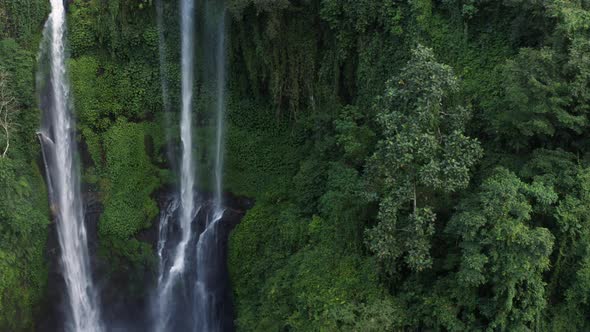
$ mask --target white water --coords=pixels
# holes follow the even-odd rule
[[[165,257],[164,252],[167,241],[168,241],[169,223],[174,214],[179,206],[179,200],[175,197],[170,200],[166,206],[165,210],[161,213],[160,217],[159,226],[159,234],[157,248],[157,253],[160,264],[159,263],[158,284],[162,283],[164,277],[165,267]]]
[[[170,316],[169,310],[171,301],[173,287],[185,270],[187,246],[191,238],[191,226],[192,220],[195,215],[194,200],[195,169],[192,152],[192,122],[194,49],[194,24],[193,20],[194,10],[194,0],[181,0],[181,64],[182,76],[181,87],[182,91],[181,124],[182,158],[181,162],[180,203],[180,217],[181,239],[176,248],[169,273],[159,284],[159,309],[160,313],[156,330],[165,332]]]
[[[178,201],[171,203],[164,213],[163,217],[160,221],[160,238],[158,244],[158,254],[160,261],[160,273],[158,279],[157,318],[157,322],[155,327],[155,331],[168,331],[172,316],[174,313],[171,311],[173,302],[174,287],[184,272],[186,249],[191,237],[189,231],[187,236],[182,229],[182,236],[181,240],[177,246],[173,258],[172,265],[166,274],[166,266],[164,258],[164,251],[167,240],[168,224],[170,219],[176,210],[180,207],[182,214],[182,205],[178,206]],[[190,217],[191,221],[199,212],[201,207],[199,206]],[[190,227],[190,220],[188,226]]]
[[[197,273],[195,285],[195,296],[197,312],[197,323],[195,326],[195,332],[203,331],[207,331],[211,332],[220,330],[219,321],[215,309],[215,293],[210,291],[211,287],[209,283],[211,280],[212,266],[217,265],[211,260],[219,259],[219,253],[215,252],[218,247],[217,225],[222,219],[225,210],[216,208],[211,219],[207,216],[207,222],[205,230],[201,233],[198,239],[196,253],[197,269]]]
[[[216,110],[216,145],[215,149],[216,153],[215,158],[215,201],[217,212],[222,209],[223,163],[223,151],[224,143],[223,139],[224,129],[226,103],[225,96],[226,66],[225,27],[225,9],[222,1],[221,12],[217,18],[215,35],[216,59],[216,94],[215,98]]]
[[[181,47],[182,93],[181,124],[182,157],[181,168],[181,184],[180,182],[181,200],[180,222],[182,233],[182,239],[178,246],[173,265],[170,272],[172,274],[182,273],[184,271],[186,248],[191,236],[191,225],[194,209],[194,176],[195,170],[192,152],[192,100],[193,96],[194,28],[193,18],[194,12],[194,4],[193,0],[181,0],[181,27],[182,43]]]
[[[214,160],[214,193],[212,205],[202,204],[195,208],[195,167],[192,152],[193,147],[192,122],[193,91],[194,27],[193,17],[195,9],[194,0],[181,0],[181,30],[182,100],[180,129],[182,148],[180,175],[181,180],[179,200],[170,201],[161,215],[159,239],[157,250],[160,263],[156,304],[157,308],[155,330],[160,332],[172,330],[179,319],[185,321],[184,327],[200,332],[209,332],[221,330],[221,324],[217,306],[220,299],[216,298],[217,273],[220,265],[218,261],[223,256],[219,251],[218,226],[222,219],[224,211],[222,197],[223,180],[224,128],[226,102],[225,97],[226,71],[225,6],[223,1],[215,0],[205,0],[203,8],[204,35],[205,59],[205,67],[212,70],[211,75],[204,74],[204,85],[211,90],[214,99],[212,104],[216,129],[211,145],[212,156]],[[194,306],[181,308],[194,314],[194,318],[174,317],[178,307],[188,305],[181,298],[192,292],[194,299]],[[170,220],[178,214],[180,237],[174,248],[170,248],[168,234],[172,230]],[[195,240],[191,225],[202,206],[204,210],[204,217],[201,234]],[[160,32],[160,60],[163,67],[163,19],[161,3],[158,1],[156,10]],[[185,282],[194,285],[192,289],[178,288],[187,286]],[[187,247],[196,242],[196,252]],[[196,267],[186,267],[187,262],[194,262]],[[166,94],[167,85],[162,84],[162,91]]]
[[[81,332],[95,332],[103,330],[101,322],[96,292],[91,277],[87,239],[77,171],[74,165],[74,122],[70,113],[70,95],[65,62],[65,44],[66,32],[65,11],[63,0],[51,0],[51,12],[44,30],[45,39],[49,41],[49,54],[51,91],[52,102],[48,116],[49,122],[43,134],[48,140],[54,142],[47,148],[52,158],[46,158],[51,164],[47,166],[50,171],[48,183],[53,187],[50,191],[53,195],[52,209],[55,214],[59,241],[62,255],[61,260],[62,270],[66,285],[69,304],[69,320],[66,324],[66,330]]]
[[[197,311],[197,323],[195,327],[195,332],[202,331],[216,331],[220,330],[219,318],[216,312],[216,294],[211,291],[211,267],[216,265],[213,260],[220,259],[220,253],[215,251],[219,249],[218,242],[217,225],[222,219],[224,213],[222,196],[223,190],[223,179],[224,129],[226,102],[225,95],[226,70],[225,31],[225,7],[223,1],[206,1],[205,12],[205,20],[213,20],[213,22],[206,22],[206,33],[213,36],[214,52],[213,64],[215,72],[215,90],[216,134],[214,143],[215,159],[215,168],[214,173],[215,179],[213,216],[210,221],[208,217],[205,229],[198,238],[196,255],[197,273],[194,291]]]

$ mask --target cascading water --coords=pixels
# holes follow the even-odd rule
[[[182,99],[180,133],[182,148],[180,175],[180,194],[165,201],[160,218],[159,238],[157,249],[160,265],[155,303],[155,331],[173,331],[180,330],[205,332],[232,330],[231,311],[228,307],[227,279],[225,267],[224,243],[220,240],[219,226],[225,213],[222,199],[223,175],[223,152],[226,70],[225,31],[226,27],[225,4],[220,0],[202,0],[198,6],[203,29],[198,31],[203,34],[203,90],[205,95],[213,97],[211,102],[215,129],[210,151],[214,159],[213,181],[213,198],[211,202],[194,194],[195,184],[195,168],[192,153],[192,115],[193,99],[194,23],[192,18],[195,10],[194,0],[180,0],[181,20],[181,41]],[[157,3],[158,24],[161,31],[163,27],[161,3]],[[163,34],[160,30],[160,43],[163,44]],[[168,87],[162,85],[163,90]]]
[[[193,20],[194,10],[194,0],[181,0],[181,25],[182,29],[181,33],[182,37],[181,45],[182,95],[181,123],[182,159],[180,188],[181,198],[181,209],[180,222],[182,230],[182,240],[178,248],[177,259],[172,267],[171,272],[175,271],[175,267],[180,271],[184,271],[184,260],[186,245],[190,239],[191,229],[191,224],[193,216],[194,204],[194,194],[195,172],[194,161],[192,153],[192,109],[193,85],[194,39],[194,24]]]
[[[157,255],[160,262],[158,277],[158,284],[162,283],[164,275],[165,263],[166,258],[164,254],[170,230],[169,224],[179,206],[179,201],[176,197],[172,197],[166,204],[164,211],[161,212],[160,218],[158,235],[157,251]]]
[[[225,34],[226,23],[225,6],[222,0],[212,10],[208,1],[206,18],[214,17],[217,20],[214,24],[214,42],[216,50],[215,55],[215,69],[216,73],[215,88],[216,129],[215,152],[215,202],[217,210],[222,209],[223,162],[224,130],[226,101],[225,97],[226,71],[226,57]],[[208,13],[213,10],[213,13]]]
[[[61,251],[61,264],[67,290],[67,296],[69,303],[67,330],[73,331],[96,332],[103,330],[101,322],[96,291],[92,282],[87,241],[87,237],[82,208],[79,178],[74,162],[74,152],[76,147],[74,141],[74,122],[70,113],[69,88],[65,61],[66,15],[63,0],[51,0],[51,12],[44,29],[44,41],[41,52],[49,57],[49,78],[51,103],[45,113],[43,127],[39,135],[46,163],[47,175],[52,209],[55,219]]]
[[[213,83],[216,126],[214,145],[215,157],[215,166],[214,173],[215,181],[213,209],[211,222],[207,219],[206,229],[200,234],[197,244],[197,267],[195,287],[195,297],[197,312],[197,323],[194,331],[220,331],[221,325],[216,309],[218,300],[216,293],[212,291],[214,271],[211,267],[222,258],[219,250],[218,231],[218,224],[223,218],[224,210],[222,198],[223,184],[223,148],[225,104],[225,70],[226,66],[225,45],[225,5],[223,1],[207,0],[205,4],[205,35],[209,36],[210,44],[214,46],[213,59],[209,60],[213,65],[215,79]]]
[[[170,317],[170,304],[172,300],[174,286],[185,271],[187,246],[191,239],[191,226],[195,211],[194,196],[195,170],[192,152],[192,122],[193,90],[194,36],[194,24],[193,20],[194,10],[194,0],[181,0],[181,59],[182,79],[181,83],[182,91],[181,120],[181,132],[182,152],[180,176],[180,217],[181,238],[176,248],[170,269],[158,285],[159,317],[156,330],[161,331],[166,331]]]
[[[207,215],[207,224],[205,228],[198,238],[196,254],[197,270],[195,286],[195,308],[197,308],[196,317],[195,332],[202,331],[219,331],[221,328],[221,322],[216,309],[219,300],[212,286],[215,281],[216,266],[219,262],[220,256],[218,251],[219,247],[219,243],[217,233],[217,227],[223,216],[224,210],[214,206],[214,211],[210,221]]]

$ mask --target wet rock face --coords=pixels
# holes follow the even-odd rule
[[[100,292],[101,307],[104,320],[108,330],[125,332],[148,331],[154,322],[153,314],[154,292],[157,286],[157,271],[149,270],[135,272],[143,274],[142,283],[132,288],[146,290],[140,295],[127,293],[130,287],[125,276],[107,275],[110,262],[103,262],[98,254],[98,224],[103,208],[96,193],[85,191],[84,196],[85,221],[87,226],[89,251],[93,275]],[[230,233],[254,203],[251,199],[226,194],[224,198],[225,212],[218,225],[216,234],[215,257],[210,257],[206,277],[212,296],[211,306],[213,314],[211,318],[217,322],[216,329],[220,331],[234,331],[233,316],[232,294],[227,265],[228,239]],[[39,314],[37,331],[44,332],[64,331],[64,325],[67,303],[64,279],[60,267],[60,249],[54,222],[49,226],[49,233],[46,246],[46,257],[49,269],[45,299],[43,309]],[[175,297],[181,299],[174,304],[174,325],[171,331],[183,331],[195,326],[195,311],[199,309],[195,296],[193,289],[196,271],[196,255],[190,255],[188,263],[191,267],[185,276],[183,284],[174,291],[183,295]],[[209,212],[213,207],[212,196],[206,193],[200,193],[202,208],[193,221],[194,232],[202,232]],[[139,233],[136,238],[151,245],[155,254],[158,241],[159,217],[150,228]],[[172,195],[171,190],[157,193],[156,198],[162,211]],[[170,247],[179,239],[178,228],[173,219],[170,231]],[[196,237],[188,246],[196,249]]]
[[[213,198],[205,193],[199,193],[196,202],[197,211],[192,223],[192,237],[187,247],[185,271],[172,291],[169,302],[157,302],[162,299],[155,299],[154,306],[165,304],[166,310],[158,312],[169,317],[166,324],[166,330],[173,331],[234,331],[233,318],[232,294],[227,265],[228,238],[231,231],[253,204],[251,200],[228,195],[224,197],[224,212],[220,219]],[[162,272],[161,277],[166,280],[167,274],[171,267],[176,247],[180,239],[181,231],[177,222],[179,209],[173,212],[168,210],[169,219],[160,219],[166,232],[163,236],[164,241],[160,243],[162,250]],[[173,195],[164,195],[160,201],[161,212],[171,206],[178,207],[178,198]],[[152,316],[157,320],[159,316],[156,314]]]
[[[57,236],[57,232],[54,222],[49,226],[48,239],[46,245],[45,257],[48,263],[48,271],[47,288],[43,304],[43,311],[40,313],[41,317],[38,321],[37,327],[37,331],[44,332],[62,331],[64,328],[63,324],[65,313],[63,309],[67,302],[64,296],[66,286],[60,268],[60,248]]]

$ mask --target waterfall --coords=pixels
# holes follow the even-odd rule
[[[195,168],[193,163],[192,146],[192,109],[193,81],[194,43],[194,24],[193,20],[194,10],[194,0],[181,0],[181,14],[182,40],[181,44],[182,96],[181,121],[182,159],[180,191],[181,195],[181,214],[180,218],[183,235],[181,245],[178,249],[177,259],[172,269],[177,265],[179,270],[183,270],[185,250],[188,241],[190,237],[191,224],[194,206],[194,184]]]
[[[185,263],[186,248],[191,236],[191,225],[194,209],[194,196],[195,170],[192,152],[192,100],[193,94],[194,30],[193,22],[194,6],[193,0],[181,0],[181,25],[182,29],[181,56],[182,82],[181,133],[182,151],[180,193],[181,202],[180,211],[180,223],[182,231],[182,238],[178,246],[173,265],[170,271],[171,275],[176,276],[184,271]]]
[[[198,7],[203,29],[198,31],[203,34],[201,49],[203,53],[203,92],[211,97],[211,124],[214,128],[209,150],[214,159],[212,204],[197,196],[193,192],[198,188],[195,179],[196,172],[192,152],[192,117],[194,81],[194,57],[195,23],[193,19],[195,8],[194,0],[180,0],[181,26],[181,81],[182,95],[180,133],[182,148],[180,175],[180,194],[165,202],[160,215],[159,234],[157,253],[160,262],[154,314],[156,331],[183,330],[204,332],[229,330],[227,310],[222,308],[227,297],[219,280],[220,273],[224,273],[223,248],[219,240],[218,227],[225,212],[222,198],[223,186],[224,129],[226,102],[226,15],[224,2],[219,0],[202,0]],[[156,7],[160,39],[160,65],[164,67],[163,36],[163,16],[162,3],[158,0]],[[166,95],[167,84],[162,83],[162,93]],[[168,100],[164,97],[165,108]]]
[[[215,87],[216,130],[215,151],[215,202],[217,210],[222,209],[223,163],[223,151],[224,143],[223,139],[225,118],[226,98],[225,100],[226,70],[226,61],[225,30],[226,25],[225,8],[223,1],[221,1],[221,8],[214,8],[218,15],[209,15],[209,5],[207,9],[206,17],[216,17],[217,19],[214,25],[215,55],[215,68],[216,74]]]
[[[166,277],[162,279],[159,285],[159,316],[157,330],[162,331],[166,330],[170,314],[169,312],[173,294],[173,287],[185,270],[187,245],[191,239],[191,228],[192,220],[195,215],[194,200],[195,169],[192,151],[192,122],[193,90],[194,36],[194,24],[193,20],[194,10],[194,0],[181,0],[181,62],[182,77],[181,82],[182,95],[181,114],[181,132],[182,152],[180,176],[180,217],[181,239],[176,248],[173,258],[171,267]]]
[[[43,147],[44,158],[47,163],[47,174],[52,210],[56,224],[59,242],[61,247],[61,267],[67,290],[67,296],[69,303],[67,330],[73,331],[94,332],[103,330],[101,322],[96,291],[92,282],[87,241],[87,237],[81,200],[79,177],[74,161],[74,153],[76,146],[74,142],[75,125],[71,115],[70,102],[70,91],[67,78],[67,70],[65,60],[66,16],[63,0],[51,0],[51,12],[44,28],[44,42],[40,53],[49,55],[49,78],[51,102],[45,111],[43,127],[39,134]]]
[[[218,315],[216,311],[216,305],[218,300],[214,291],[212,291],[212,283],[215,276],[215,270],[213,267],[219,264],[218,260],[220,256],[218,251],[219,247],[217,232],[217,225],[222,219],[224,210],[216,208],[212,216],[207,216],[206,227],[198,238],[196,254],[197,270],[195,286],[195,308],[197,308],[196,317],[195,332],[204,331],[220,331],[220,323]]]
[[[173,217],[179,206],[179,201],[177,197],[173,197],[167,202],[164,210],[160,215],[159,229],[158,232],[157,255],[160,262],[158,274],[158,285],[163,281],[164,276],[166,264],[166,258],[164,254],[168,239],[168,235],[170,230],[170,221]]]
[[[225,5],[223,1],[213,0],[207,0],[205,4],[205,35],[209,37],[209,44],[213,46],[214,52],[207,54],[214,57],[211,62],[214,69],[214,79],[213,88],[216,130],[215,131],[214,149],[215,154],[214,173],[215,180],[213,210],[212,221],[207,220],[206,227],[199,237],[197,244],[196,258],[197,266],[195,289],[195,304],[197,309],[197,323],[194,331],[220,331],[219,319],[216,312],[216,293],[211,291],[212,285],[211,266],[215,265],[215,261],[220,259],[217,225],[223,218],[224,210],[222,197],[223,189],[223,159],[225,110],[226,106],[225,90],[226,78],[226,63],[225,30],[226,26],[225,15]]]

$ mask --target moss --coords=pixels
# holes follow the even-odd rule
[[[145,124],[130,123],[123,120],[118,122],[105,134],[104,145],[106,158],[105,163],[105,181],[102,186],[104,197],[105,210],[101,220],[99,230],[102,237],[126,239],[130,238],[140,230],[149,227],[158,212],[157,203],[149,196],[160,185],[157,170],[151,163],[146,151],[145,140],[148,134],[146,130],[149,126]]]
[[[44,251],[48,222],[46,196],[42,180],[39,175],[22,163],[5,158],[0,158],[0,195],[2,199],[0,205],[0,329],[16,331],[30,329],[34,325],[33,317],[39,309],[39,304],[44,291],[47,275],[47,267],[44,258]]]
[[[240,104],[230,103],[229,119],[227,128],[226,149],[226,164],[227,174],[225,179],[227,189],[236,194],[252,197],[283,195],[289,190],[290,182],[297,169],[299,149],[296,145],[291,129],[283,123],[277,122],[270,108],[242,101]]]

